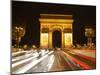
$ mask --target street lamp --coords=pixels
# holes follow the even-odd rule
[[[92,45],[92,38],[95,37],[95,32],[93,28],[91,27],[86,27],[85,30],[85,35],[87,38],[87,44],[91,49]]]
[[[18,50],[19,48],[19,44],[21,40],[21,39],[25,34],[25,28],[15,26],[12,30],[12,38],[15,39]]]

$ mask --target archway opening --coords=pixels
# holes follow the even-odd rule
[[[57,48],[61,48],[61,39],[62,41],[61,36],[61,32],[57,30],[53,32],[53,37],[52,35],[53,40],[52,38],[52,44],[55,49],[57,46]]]

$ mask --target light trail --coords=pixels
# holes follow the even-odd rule
[[[71,59],[82,67],[83,69],[88,70],[92,69],[93,68],[89,66],[85,63],[75,58],[64,52],[63,52],[67,57]]]
[[[13,74],[26,73],[42,72],[46,72],[57,71],[63,71],[67,70],[65,71],[72,70],[89,70],[95,68],[95,60],[96,62],[95,58],[90,57],[80,53],[78,53],[82,51],[79,51],[79,52],[72,50],[70,50],[66,52],[60,50],[56,51],[52,51],[41,49],[41,51],[37,52],[38,51],[33,52],[35,51],[29,52],[28,51],[24,54],[22,55],[24,56],[20,55],[17,53],[14,55],[18,54],[18,57],[13,57],[12,61],[16,61],[16,62],[12,64],[12,70],[13,68],[12,72]],[[92,54],[94,52],[93,50]],[[22,58],[24,59],[21,59]],[[18,60],[20,61],[17,61]]]
[[[69,58],[64,54],[62,55],[65,60],[69,65],[72,70],[81,69],[83,69],[78,65],[73,61],[73,60]],[[62,52],[63,52],[63,51],[62,50]]]
[[[63,57],[68,64],[73,71],[74,69],[74,68],[67,58],[63,56]]]
[[[96,50],[69,50],[71,51],[85,55],[90,57],[95,58],[96,54],[95,56],[96,52]]]
[[[48,55],[53,53],[53,51],[50,52],[39,59],[34,61],[34,60],[29,64],[23,67],[19,70],[15,71],[14,74],[24,73],[36,65],[48,56]]]
[[[76,55],[80,57],[84,58],[91,61],[95,64],[96,64],[96,59],[92,57],[81,54],[74,51],[69,52],[73,54],[73,52],[75,56]]]
[[[54,55],[51,55],[47,66],[48,68],[48,72],[50,70],[52,66],[55,59]]]
[[[32,56],[25,57],[25,55],[21,56],[20,56],[12,59],[12,63],[19,62],[17,61],[23,60]]]
[[[36,55],[36,56],[28,58],[29,59],[22,60],[19,62],[12,64],[12,68],[16,67],[17,66],[25,63],[39,56],[40,55]]]
[[[18,51],[20,52],[16,52],[12,53],[12,57],[13,57],[19,54],[27,52],[25,51]]]

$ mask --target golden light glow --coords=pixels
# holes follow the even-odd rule
[[[72,44],[72,33],[64,33],[65,46],[66,47],[73,45]]]
[[[40,16],[61,16],[68,17],[68,16],[72,17],[72,15],[68,15],[60,14],[40,14]]]
[[[63,26],[67,28],[72,28],[72,24],[64,23],[58,23],[54,22],[56,23],[41,23],[41,24],[43,27],[54,26],[54,25],[59,26],[57,25],[62,26]]]
[[[41,47],[46,48],[48,48],[48,33],[41,33]]]
[[[64,19],[48,19],[42,18],[44,19],[39,19],[41,23],[42,22],[46,22],[44,23],[48,22],[46,23],[51,22],[51,23],[53,22],[57,22],[60,23],[58,22],[64,23],[62,22],[67,23],[72,23],[74,21],[71,19],[66,19],[68,20]]]

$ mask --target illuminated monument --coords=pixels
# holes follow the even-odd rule
[[[74,21],[72,18],[72,15],[68,15],[54,14],[40,14],[40,20],[39,18],[40,24],[40,47],[43,48],[51,48],[56,47],[55,42],[54,44],[54,40],[58,41],[59,41],[61,42],[57,42],[60,43],[60,46],[58,47],[63,48],[70,47],[73,43],[73,36],[72,25]],[[57,35],[59,34],[60,36],[57,37],[54,35],[58,34]],[[59,37],[61,39],[57,40]],[[55,39],[54,39],[55,37],[57,38]]]

